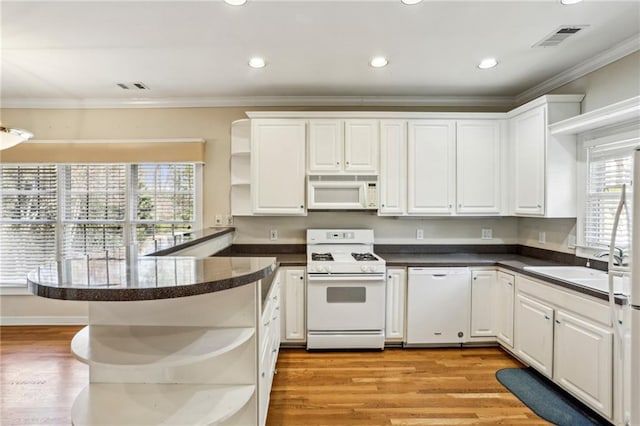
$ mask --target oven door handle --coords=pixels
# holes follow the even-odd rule
[[[326,282],[339,281],[343,282],[346,281],[352,282],[353,281],[385,281],[385,274],[373,274],[351,275],[338,275],[324,274],[314,275],[308,274],[308,281],[322,281]]]

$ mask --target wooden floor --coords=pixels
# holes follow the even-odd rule
[[[518,362],[497,348],[461,349],[387,349],[382,352],[310,352],[300,349],[283,349],[280,354],[272,392],[268,426],[323,425],[341,426],[356,425],[435,425],[458,424],[546,424],[522,404],[496,381],[494,374],[497,369],[520,366]],[[4,426],[15,425],[70,425],[70,408],[76,396],[88,382],[88,367],[73,358],[69,351],[70,339],[82,327],[0,327],[0,424]]]

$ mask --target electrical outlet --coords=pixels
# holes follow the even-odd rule
[[[538,240],[539,243],[544,244],[546,243],[546,233],[544,231],[540,231],[539,233]]]
[[[485,240],[489,240],[493,238],[492,233],[492,229],[490,228],[483,228],[481,231],[481,239]]]
[[[569,249],[575,249],[576,247],[576,236],[574,235],[569,235],[568,237],[568,241],[567,245]]]
[[[424,238],[424,230],[422,229],[416,229],[416,239],[419,240],[423,240]]]
[[[276,229],[271,229],[270,232],[270,240],[274,241],[278,239],[278,230]]]
[[[231,215],[227,215],[226,218],[226,224],[229,226],[233,225],[233,216]]]
[[[215,226],[222,226],[223,224],[223,216],[220,214],[216,214],[215,217]]]

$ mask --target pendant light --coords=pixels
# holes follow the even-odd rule
[[[11,128],[0,126],[0,151],[11,147],[29,139],[33,137],[32,133],[23,129]]]

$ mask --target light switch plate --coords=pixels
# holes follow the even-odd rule
[[[220,214],[216,214],[215,216],[215,220],[214,222],[215,226],[222,226],[223,224],[223,216]]]
[[[416,229],[416,239],[419,240],[423,240],[424,238],[424,230],[422,229]]]
[[[545,244],[546,242],[546,233],[544,231],[540,231],[539,233],[538,242],[542,244]]]
[[[271,229],[270,232],[270,240],[274,241],[278,239],[278,230],[276,229]]]

